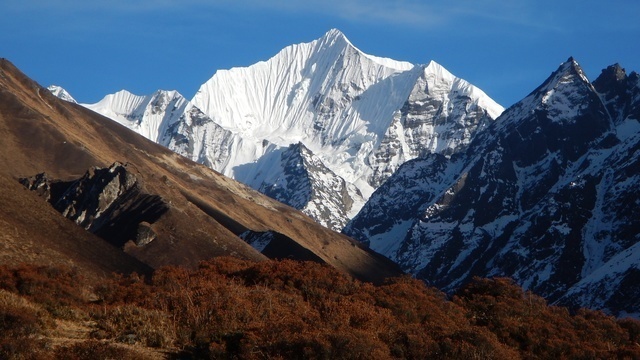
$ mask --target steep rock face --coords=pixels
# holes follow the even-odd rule
[[[321,38],[312,42],[289,46],[270,59],[245,68],[218,71],[202,86],[189,104],[166,107],[171,114],[156,118],[151,117],[148,104],[154,102],[148,97],[131,97],[124,93],[109,96],[99,103],[87,107],[118,121],[177,152],[257,189],[276,187],[283,198],[294,198],[298,189],[263,183],[259,168],[278,167],[280,155],[292,145],[300,143],[332,173],[330,183],[312,182],[320,187],[313,191],[325,194],[324,202],[340,206],[338,212],[305,211],[318,221],[340,231],[346,217],[354,216],[373,191],[381,184],[405,161],[434,152],[450,155],[465,148],[476,133],[504,110],[480,90],[451,74],[438,64],[416,65],[368,55],[357,49],[339,30],[331,30]],[[334,188],[336,182],[345,181],[348,194],[325,192],[319,188]],[[283,173],[273,179],[288,177]],[[326,178],[319,174],[316,179]]]
[[[379,146],[368,159],[374,171],[369,181],[376,188],[384,182],[405,161],[426,156],[432,153],[438,153],[448,156],[464,150],[475,134],[499,116],[502,111],[476,88],[464,80],[454,76],[437,63],[432,62],[425,68],[417,79],[408,99],[394,115],[392,123],[388,128]]]
[[[575,284],[559,299],[558,303],[577,308],[588,306],[598,309],[607,309],[619,316],[640,318],[640,309],[638,309],[637,299],[640,298],[640,242],[614,255],[596,270]]]
[[[610,114],[614,119],[615,123],[618,124],[630,117],[634,119],[640,119],[640,75],[636,72],[631,72],[628,76],[623,68],[619,64],[615,64],[604,69],[602,73],[593,83],[594,88],[601,94]]]
[[[459,174],[460,164],[451,161],[441,154],[432,154],[428,158],[411,160],[404,164],[398,172],[392,177],[393,181],[387,181],[375,192],[356,217],[347,224],[343,232],[350,236],[355,238],[366,244],[372,249],[387,256],[391,256],[397,252],[403,238],[414,223],[416,214],[421,212],[423,204],[435,200]]]
[[[151,225],[164,213],[168,210],[168,204],[158,196],[144,193],[137,177],[128,170],[125,165],[114,163],[110,168],[92,168],[80,179],[69,182],[57,181],[50,179],[44,174],[39,174],[33,177],[21,179],[21,183],[31,190],[36,191],[49,202],[60,213],[80,226],[118,246],[123,246],[126,241],[131,240],[138,245],[146,245],[155,238]]]
[[[449,160],[431,156],[405,164],[373,195],[363,210],[345,229],[345,233],[361,239],[402,265],[404,269],[449,292],[476,276],[511,276],[524,286],[554,301],[587,306],[611,305],[608,309],[615,313],[639,311],[625,306],[617,283],[602,281],[613,264],[622,264],[622,254],[640,241],[640,219],[635,215],[640,207],[640,197],[635,189],[640,179],[640,124],[631,111],[619,109],[615,103],[625,103],[625,109],[634,109],[638,102],[617,99],[633,99],[637,86],[624,84],[625,92],[602,86],[597,92],[574,59],[569,59],[537,89],[502,115],[474,138],[466,152],[454,154]],[[590,282],[608,286],[606,299],[593,304],[584,296]],[[637,265],[619,265],[616,270],[634,279]],[[626,78],[609,69],[594,84],[606,84],[605,78],[615,74],[614,79]],[[406,211],[388,211],[403,204]]]
[[[234,156],[239,153],[238,148],[244,148],[251,153],[260,155],[267,151],[267,145],[245,142],[242,138],[223,128],[217,124],[196,107],[189,105],[184,113],[161,134],[157,142],[181,155],[219,171],[225,171],[229,166],[233,166]]]
[[[292,144],[284,151],[280,153],[279,166],[269,172],[265,172],[263,177],[255,175],[254,179],[261,181],[261,185],[253,184],[261,192],[275,199],[300,210],[315,219],[321,224],[331,229],[342,229],[349,219],[349,213],[355,201],[364,202],[358,190],[338,176],[325,166],[321,160],[302,144]],[[351,194],[358,196],[356,201]]]

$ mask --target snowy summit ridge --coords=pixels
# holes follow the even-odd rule
[[[203,84],[190,102],[176,100],[175,94],[169,92],[164,95],[166,106],[154,113],[149,107],[158,93],[143,99],[116,94],[108,96],[98,103],[86,106],[190,158],[258,189],[271,189],[282,202],[299,205],[299,200],[288,199],[289,194],[300,200],[301,184],[308,184],[304,198],[311,200],[300,208],[321,223],[338,230],[360,209],[368,197],[405,161],[434,152],[448,156],[465,148],[474,136],[504,110],[478,88],[454,76],[436,62],[420,65],[365,54],[353,45],[341,31],[332,29],[319,39],[286,47],[273,57],[247,67],[219,70]],[[322,169],[323,176],[304,174],[317,180],[307,182],[283,181],[292,174],[293,159],[304,159],[296,165],[311,171]],[[294,157],[290,156],[291,144],[302,144],[305,150]],[[297,183],[296,189],[286,189],[289,183]],[[342,182],[339,193],[331,191]],[[317,208],[323,204],[332,204],[331,208]],[[322,166],[303,166],[320,162]]]

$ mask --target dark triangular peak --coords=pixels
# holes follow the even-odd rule
[[[526,119],[522,114],[530,113],[531,114],[545,112],[560,102],[558,96],[564,94],[565,100],[573,99],[573,101],[562,101],[564,104],[564,110],[574,110],[569,114],[565,114],[570,116],[574,115],[577,109],[581,105],[583,96],[589,96],[595,101],[599,101],[590,83],[581,67],[573,57],[569,57],[566,62],[561,63],[559,67],[554,71],[550,75],[545,81],[523,99],[504,111],[500,117],[501,121],[497,121],[495,125],[499,128],[505,127],[509,128]],[[490,134],[484,134],[486,137]]]
[[[601,74],[593,83],[594,87],[601,95],[615,123],[619,123],[630,117],[636,119],[640,119],[640,85],[638,73],[633,72],[627,77],[626,70],[616,63],[602,70]]]
[[[573,57],[569,57],[566,61],[561,64],[556,71],[555,71],[537,88],[527,97],[545,92],[558,86],[558,83],[566,83],[570,80],[582,82],[588,84],[589,81],[580,65]]]
[[[452,290],[476,276],[509,276],[526,287],[555,301],[574,285],[580,283],[578,294],[583,297],[590,289],[589,284],[606,285],[606,289],[597,288],[599,297],[612,300],[610,309],[637,313],[637,309],[621,301],[635,285],[610,281],[623,273],[631,251],[617,256],[619,250],[630,249],[637,242],[638,226],[636,199],[639,178],[637,124],[623,124],[628,134],[624,141],[616,140],[612,121],[600,95],[589,81],[574,58],[563,63],[531,94],[511,107],[475,137],[467,151],[437,162],[433,156],[404,163],[371,197],[358,216],[344,230],[400,264],[404,270],[446,291]],[[581,296],[576,304],[589,305]]]
[[[485,151],[486,144],[491,142],[495,134],[502,138],[502,143],[516,156],[519,166],[526,166],[538,161],[551,153],[560,152],[565,160],[574,161],[584,154],[594,142],[598,141],[603,135],[611,131],[612,123],[602,102],[577,61],[571,56],[567,61],[561,64],[544,82],[525,98],[505,111],[493,125],[495,129],[482,132],[470,146],[471,153],[480,153]]]
[[[323,163],[321,159],[302,143],[290,144],[280,155],[280,168],[282,172],[278,174],[277,178],[273,177],[266,179],[260,187],[259,191],[275,199],[295,208],[301,209],[319,223],[336,231],[340,231],[348,221],[348,214],[354,202],[353,195],[361,199],[361,194],[349,186],[344,179],[337,175]]]

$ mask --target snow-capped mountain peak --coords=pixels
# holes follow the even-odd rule
[[[434,88],[438,86],[437,83],[446,83],[450,88],[450,92],[459,93],[474,99],[475,104],[487,110],[488,115],[495,120],[505,109],[488,96],[480,89],[463,79],[456,77],[440,64],[432,60],[424,69],[424,72],[427,78],[427,84],[430,88]]]
[[[68,102],[74,103],[78,102],[63,88],[59,86],[55,85],[51,85],[47,88],[53,95],[59,98]]]
[[[342,32],[333,28],[317,40],[288,46],[269,59],[247,67],[219,70],[201,86],[190,103],[171,115],[152,117],[149,108],[155,95],[143,98],[124,93],[115,94],[89,107],[180,153],[259,189],[272,189],[271,184],[264,183],[264,179],[285,179],[287,173],[273,174],[280,168],[281,155],[293,144],[303,144],[309,169],[326,175],[315,176],[308,191],[336,198],[325,199],[327,204],[342,204],[340,211],[315,211],[310,201],[302,210],[313,216],[340,216],[334,219],[316,219],[325,224],[345,224],[345,214],[354,215],[374,190],[403,162],[433,152],[442,152],[448,156],[465,148],[476,132],[481,130],[504,110],[480,90],[452,74],[435,62],[425,66],[368,55],[353,45]],[[297,200],[286,200],[287,190],[296,199],[311,198],[317,204],[323,200],[310,194],[300,195],[301,187],[289,189],[278,187],[278,199],[297,205]],[[328,189],[342,189],[338,195],[328,191],[315,191],[314,187]],[[320,179],[328,183],[320,186]]]
[[[97,103],[93,104],[82,104],[82,105],[99,113],[101,113],[113,119],[118,118],[124,120],[128,120],[133,118],[133,114],[139,108],[141,104],[148,100],[150,96],[142,96],[133,94],[128,91],[123,89],[113,94],[106,95],[104,98]]]
[[[566,62],[562,63],[556,71],[541,85],[529,95],[537,95],[542,96],[542,103],[546,104],[555,94],[560,87],[573,86],[580,86],[591,87],[591,83],[586,76],[583,70],[576,60],[571,56]]]
[[[414,64],[408,62],[395,60],[388,58],[375,56],[364,52],[351,43],[351,41],[339,30],[334,28],[328,31],[324,36],[317,40],[320,45],[320,49],[324,49],[326,47],[336,47],[345,49],[348,48],[356,51],[361,55],[383,66],[399,70],[409,70],[415,66]]]
[[[340,30],[334,28],[331,29],[315,42],[317,42],[321,48],[332,48],[330,47],[344,48],[348,47],[355,48],[355,47]]]

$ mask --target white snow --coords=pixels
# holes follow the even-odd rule
[[[151,140],[159,142],[162,134],[186,112],[189,111],[191,106],[187,100],[176,91],[167,91],[159,90],[151,96],[143,96],[135,95],[125,90],[122,90],[114,94],[108,95],[96,104],[80,104],[96,112],[108,117],[133,130]]]
[[[55,96],[59,98],[68,102],[75,103],[77,103],[77,101],[63,88],[59,86],[55,85],[50,85],[47,89]]]
[[[411,220],[406,221],[402,221],[393,225],[386,233],[374,235],[370,237],[370,242],[369,247],[376,252],[383,254],[395,254],[398,248],[406,236],[408,231],[414,222]]]
[[[365,165],[389,127],[396,111],[407,101],[417,79],[425,73],[432,85],[444,84],[448,92],[459,92],[472,97],[482,106],[486,106],[490,115],[497,117],[503,109],[481,91],[462,80],[455,77],[434,61],[425,67],[368,55],[355,48],[341,32],[333,29],[320,39],[307,43],[289,46],[270,59],[246,68],[237,68],[219,71],[203,85],[193,99],[193,103],[223,127],[245,138],[265,139],[281,146],[301,142],[322,160],[325,165],[347,181],[356,185],[366,198],[374,190],[366,184],[372,173],[372,167]]]
[[[628,118],[619,124],[616,128],[616,132],[617,136],[621,141],[625,141],[632,137],[640,136],[640,120]]]

